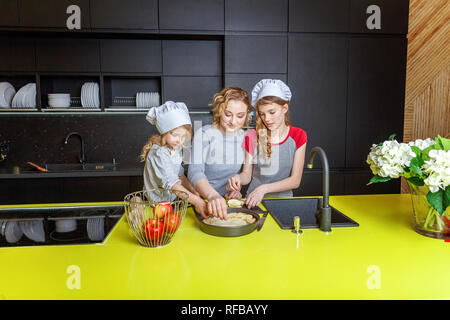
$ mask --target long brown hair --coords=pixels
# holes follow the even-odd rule
[[[267,163],[271,156],[271,131],[266,126],[262,120],[259,116],[259,107],[269,104],[274,103],[278,105],[283,106],[289,103],[289,100],[285,100],[275,96],[266,96],[257,101],[255,106],[256,112],[255,117],[258,152],[263,155]],[[285,115],[285,124],[290,127],[289,111]]]
[[[243,102],[247,106],[246,125],[250,124],[249,123],[249,114],[252,110],[252,106],[250,102],[248,93],[244,90],[238,87],[228,87],[223,89],[218,93],[214,95],[212,103],[208,105],[215,106],[212,110],[213,121],[213,125],[217,127],[219,126],[221,116],[225,110],[230,100],[234,100]]]
[[[177,127],[163,134],[155,134],[151,136],[147,142],[143,147],[141,151],[140,158],[141,162],[145,162],[148,154],[153,145],[153,144],[157,144],[161,146],[166,146],[167,144],[165,140],[166,135],[173,130],[174,130],[180,127]],[[190,140],[192,137],[192,126],[188,124],[185,125],[179,126],[183,128],[187,131],[187,139],[185,140]]]

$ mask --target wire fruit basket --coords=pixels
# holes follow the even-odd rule
[[[162,194],[162,201],[156,201],[152,200],[149,193],[144,190],[135,192],[128,194],[124,197],[124,204],[126,217],[129,225],[140,244],[146,247],[160,247],[168,244],[171,240],[181,224],[185,216],[188,204],[188,194],[181,191],[175,191],[162,189],[158,189],[159,193]]]

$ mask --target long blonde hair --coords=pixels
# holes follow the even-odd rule
[[[228,87],[223,89],[218,93],[214,94],[213,100],[210,106],[214,105],[215,107],[211,110],[213,119],[213,125],[217,127],[219,126],[221,116],[225,110],[230,100],[234,100],[243,102],[247,106],[246,125],[250,124],[249,123],[249,114],[252,110],[252,106],[250,102],[248,93],[244,90],[238,87]]]
[[[155,144],[162,146],[166,146],[167,144],[165,140],[166,135],[172,131],[178,128],[184,128],[187,132],[187,139],[185,140],[190,140],[192,137],[192,126],[188,124],[178,127],[173,129],[163,134],[155,134],[151,136],[147,142],[143,147],[141,151],[140,158],[141,162],[145,162],[148,154],[154,143]]]
[[[266,96],[257,101],[255,106],[256,112],[256,133],[257,139],[258,153],[264,156],[267,163],[271,156],[271,131],[267,127],[259,116],[259,107],[269,104],[274,103],[283,106],[289,103],[289,100],[285,100],[275,96]],[[285,122],[286,126],[290,126],[289,111],[285,115]]]

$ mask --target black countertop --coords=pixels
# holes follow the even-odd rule
[[[121,164],[116,164],[115,168],[112,170],[84,171],[80,170],[75,171],[53,172],[42,172],[30,167],[20,167],[15,170],[12,168],[0,168],[0,179],[18,179],[41,178],[55,178],[78,177],[97,177],[120,176],[142,176],[144,167],[144,163],[141,164],[137,163],[125,163]]]

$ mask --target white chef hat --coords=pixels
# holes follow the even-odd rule
[[[290,101],[292,96],[291,92],[289,88],[283,81],[275,79],[263,79],[258,82],[254,87],[252,91],[252,105],[255,106],[258,100],[264,97],[271,96],[275,96],[281,98],[281,99]]]
[[[146,116],[147,121],[156,126],[160,134],[163,134],[183,125],[192,125],[191,122],[187,106],[182,102],[167,101],[160,106],[156,107],[152,107],[148,112]]]

